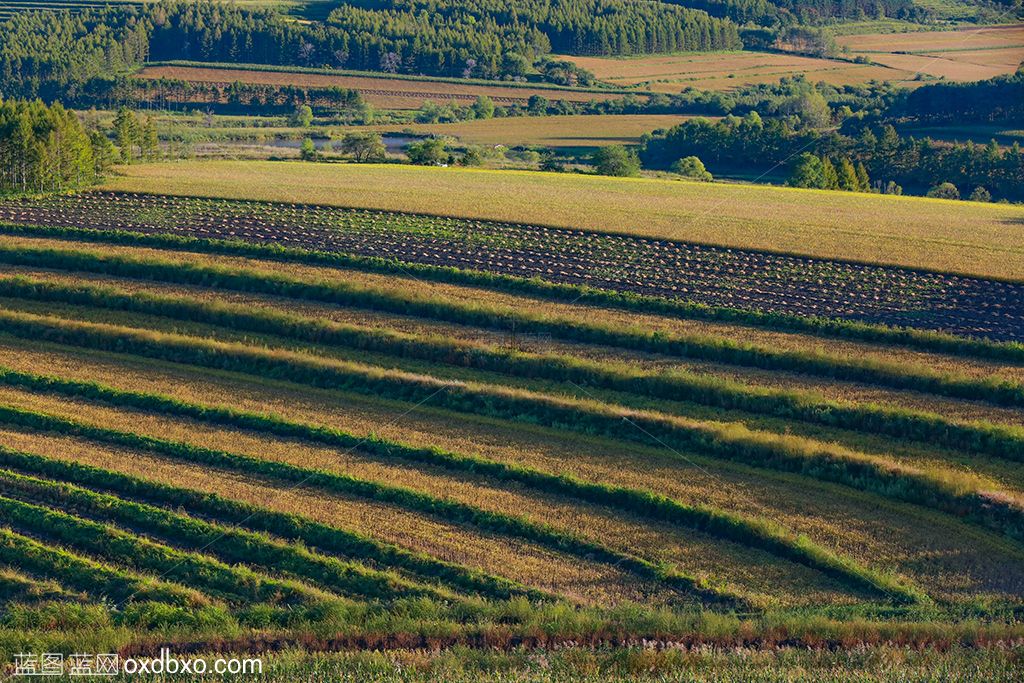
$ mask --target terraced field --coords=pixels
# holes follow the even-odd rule
[[[99,230],[130,230],[150,234],[169,233],[189,237],[241,240],[258,244],[271,244],[514,276],[701,305],[764,313],[848,320],[979,336],[1002,341],[1024,341],[1024,285],[985,279],[697,245],[667,240],[483,221],[475,221],[307,205],[292,205],[100,192],[6,203],[0,207],[0,221],[58,228],[82,226]]]
[[[1024,352],[1018,344],[792,316],[803,309],[769,303],[786,315],[721,308],[742,291],[764,302],[793,300],[790,281],[845,316],[909,315],[909,306],[962,297],[944,313],[960,320],[974,284],[889,269],[858,269],[641,239],[364,211],[164,197],[94,194],[1,205],[0,258],[0,587],[3,591],[2,647],[63,642],[70,631],[122,652],[155,652],[163,643],[194,650],[214,641],[230,649],[301,647],[324,650],[640,643],[811,650],[859,644],[993,649],[1012,678],[1024,584]],[[983,323],[1017,339],[1020,325],[969,299]],[[1014,314],[1014,290],[1004,290],[1003,314]]]

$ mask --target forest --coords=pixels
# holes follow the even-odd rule
[[[78,189],[89,185],[113,160],[113,145],[101,134],[87,132],[76,115],[57,103],[49,107],[38,101],[32,102],[10,100],[0,102],[0,193],[37,193]]]
[[[180,59],[330,67],[400,73],[489,78],[522,78],[537,59],[554,50],[578,54],[616,55],[689,50],[737,49],[743,46],[735,23],[699,11],[659,2],[628,2],[624,0],[572,0],[523,3],[472,2],[416,2],[373,3],[364,7],[345,5],[332,12],[325,22],[294,23],[272,8],[246,8],[228,4],[163,2],[142,7],[126,6],[80,12],[26,12],[15,15],[2,26],[5,39],[0,45],[0,80],[7,95],[78,101],[101,88],[100,81],[148,60]]]

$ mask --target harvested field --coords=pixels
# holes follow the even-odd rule
[[[835,60],[776,53],[750,52],[724,53],[697,53],[620,58],[562,56],[593,72],[600,80],[619,87],[631,87],[656,92],[677,93],[688,87],[703,89],[728,91],[747,85],[778,82],[782,78],[802,73],[811,81],[824,81],[836,85],[865,83],[872,80],[895,80],[902,77],[902,73],[894,69]]]
[[[1013,229],[1024,220],[1024,207],[760,186],[695,183],[647,179],[624,179],[549,173],[425,168],[412,166],[226,162],[135,165],[125,167],[104,186],[108,190],[355,207],[600,231],[745,249],[777,251],[827,259],[842,259],[1019,280],[1024,272],[1024,232]]]
[[[1019,48],[1024,46],[1024,25],[991,26],[945,31],[847,35],[837,37],[837,42],[840,46],[848,47],[855,52],[893,52],[922,53],[949,50],[975,50],[983,48]]]
[[[966,29],[951,31],[874,35],[851,35],[837,37],[838,44],[856,54],[864,55],[873,61],[904,73],[900,78],[907,80],[914,79],[918,74],[957,81],[968,81],[988,79],[1000,75],[1014,73],[1024,58],[1024,24]]]
[[[425,100],[463,104],[472,103],[480,95],[487,95],[497,104],[526,104],[531,96],[539,95],[551,100],[562,100],[575,102],[598,101],[618,98],[618,94],[538,87],[520,87],[439,81],[348,75],[332,75],[298,72],[197,67],[189,66],[149,66],[136,73],[135,78],[152,79],[161,78],[227,85],[237,82],[285,86],[338,87],[358,90],[372,105],[389,109],[418,109]]]

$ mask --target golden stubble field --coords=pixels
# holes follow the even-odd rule
[[[626,58],[561,56],[591,71],[601,80],[618,87],[630,87],[657,92],[676,93],[687,87],[715,90],[730,90],[746,85],[777,82],[782,78],[803,72],[812,81],[824,81],[835,84],[850,83],[865,83],[871,80],[884,80],[893,77],[889,69],[877,66],[786,54],[751,52],[734,52],[693,53]]]
[[[111,190],[323,204],[541,224],[626,233],[736,247],[773,250],[827,258],[839,258],[1024,280],[1024,207],[1017,206],[737,184],[712,184],[644,178],[624,179],[571,174],[405,166],[274,162],[211,161],[132,165],[121,169],[103,185]]]

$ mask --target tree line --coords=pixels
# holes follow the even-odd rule
[[[8,100],[0,102],[0,193],[40,193],[71,190],[87,186],[96,180],[114,160],[114,151],[111,143],[100,131],[88,132],[74,113],[67,110],[58,103],[49,107],[40,101]]]
[[[901,192],[906,189],[915,194],[940,193],[939,187],[947,183],[957,188],[957,194],[1014,201],[1024,201],[1024,153],[1018,143],[1005,150],[992,142],[987,145],[942,143],[900,135],[891,124],[856,127],[844,133],[834,130],[795,125],[793,119],[777,118],[764,120],[753,111],[742,118],[731,115],[716,122],[706,119],[690,120],[648,140],[639,155],[647,168],[668,168],[681,157],[698,156],[716,173],[727,170],[775,174],[788,173],[791,183],[801,186],[864,191],[865,177],[873,179],[870,186],[873,191]],[[947,187],[939,196],[954,196]]]
[[[446,76],[521,79],[538,59],[553,51],[600,55],[637,54],[683,50],[741,49],[738,27],[732,20],[713,17],[704,12],[652,0],[372,0],[358,5],[344,4],[332,11],[325,21],[295,22],[271,8],[242,7],[229,3],[200,3],[164,0],[140,6],[126,5],[75,12],[51,10],[18,13],[0,26],[0,88],[6,95],[78,102],[97,89],[96,81],[104,81],[147,60],[187,60],[307,66]]]

